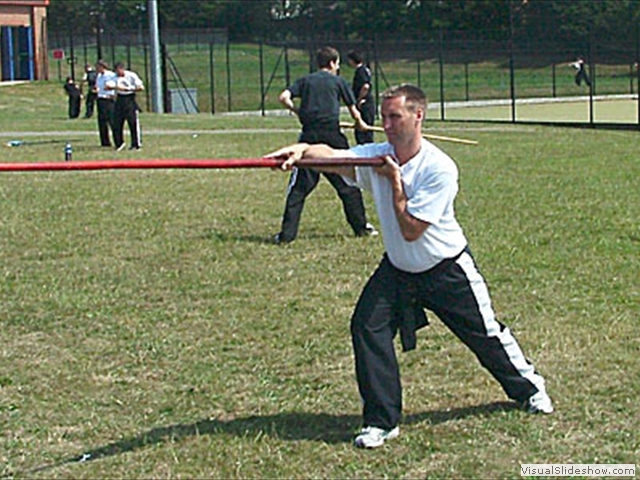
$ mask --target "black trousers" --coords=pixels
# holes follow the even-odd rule
[[[97,99],[98,127],[100,136],[101,146],[106,147],[111,146],[111,143],[109,134],[109,130],[113,130],[115,101],[113,99],[101,98]]]
[[[289,184],[280,234],[281,241],[289,242],[296,238],[302,212],[306,198],[316,187],[320,178],[320,173],[314,170],[306,168],[296,168],[292,173]],[[362,234],[365,230],[367,222],[365,210],[360,189],[347,185],[340,175],[323,173],[336,191],[343,204],[343,208],[347,221],[356,235]],[[323,143],[338,149],[348,149],[348,142],[345,136],[337,128],[334,130],[317,130],[302,133],[299,141],[311,144]]]
[[[93,116],[94,110],[95,102],[96,104],[97,95],[96,93],[90,90],[86,95],[85,106],[86,107],[85,114],[85,118],[89,118]]]
[[[476,356],[480,362],[497,380],[510,398],[522,402],[544,387],[544,380],[525,357],[516,340],[507,327],[495,319],[485,282],[477,269],[470,253],[466,250],[458,258],[444,261],[432,270],[416,275],[397,270],[385,257],[365,287],[357,304],[351,322],[352,341],[355,353],[357,382],[363,402],[363,424],[390,430],[399,423],[402,407],[402,393],[398,364],[394,347],[394,339],[400,327],[402,306],[400,300],[406,301],[407,295],[421,306],[434,312],[443,322]]]
[[[80,95],[70,95],[68,101],[68,114],[69,118],[74,119],[79,117],[81,108],[81,99]]]
[[[374,125],[375,121],[375,102],[371,99],[363,104],[360,111],[363,121],[369,125]],[[356,129],[355,132],[355,136],[357,144],[365,144],[374,142],[374,132],[368,131],[364,132]]]
[[[576,74],[575,78],[575,82],[577,86],[581,86],[583,80],[585,82],[587,86],[591,86],[591,83],[587,73],[585,69],[580,69]]]
[[[131,136],[131,148],[137,148],[141,146],[141,136],[138,111],[139,113],[139,109],[134,94],[130,95],[118,95],[116,99],[114,110],[114,116],[113,133],[115,146],[117,148],[124,144],[124,123],[127,122]]]

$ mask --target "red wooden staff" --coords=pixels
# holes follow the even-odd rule
[[[4,163],[0,163],[0,172],[65,171],[107,170],[126,169],[226,169],[249,168],[279,168],[285,161],[281,159],[267,158],[246,158],[244,159],[156,159],[134,160],[111,160],[68,162]],[[296,164],[302,167],[341,166],[381,166],[384,162],[381,157],[363,158],[356,158],[342,157],[340,158],[307,158],[299,160]]]

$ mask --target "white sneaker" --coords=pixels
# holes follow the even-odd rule
[[[529,398],[524,404],[524,409],[529,413],[535,414],[540,413],[549,414],[553,412],[554,410],[552,402],[550,398],[545,391],[539,391]]]
[[[394,439],[399,436],[399,427],[396,427],[390,430],[386,430],[376,427],[367,426],[362,429],[360,434],[356,437],[354,442],[356,447],[361,448],[376,448],[382,446],[385,441]]]
[[[371,223],[366,223],[365,227],[359,232],[355,236],[362,237],[374,237],[379,235],[379,233]]]

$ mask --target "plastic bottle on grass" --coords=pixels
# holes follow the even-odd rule
[[[72,147],[70,143],[66,143],[64,150],[65,160],[66,161],[71,161],[73,152]]]

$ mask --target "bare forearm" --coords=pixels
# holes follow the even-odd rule
[[[404,191],[401,178],[399,176],[391,181],[392,183],[393,201],[394,209],[399,226],[404,239],[409,242],[416,241],[424,232],[429,224],[414,217],[407,211],[407,206],[408,200]]]
[[[352,105],[348,107],[349,112],[351,116],[356,122],[360,122],[362,121],[360,112],[355,105]]]
[[[291,94],[288,90],[284,90],[279,96],[279,100],[283,106],[293,113],[297,115],[298,111],[293,101]]]
[[[358,98],[358,102],[359,104],[365,100],[370,90],[370,85],[368,84],[364,84],[366,85],[363,85],[359,92]]]

